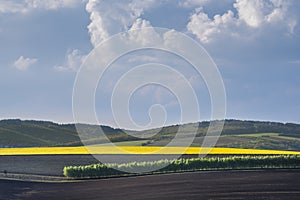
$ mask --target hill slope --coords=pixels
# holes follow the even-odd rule
[[[217,147],[234,147],[245,148],[268,149],[300,150],[300,124],[270,122],[252,121],[230,120],[226,120],[222,134],[217,143]],[[83,145],[78,135],[74,124],[61,124],[45,121],[37,121],[12,119],[14,120],[4,120],[0,121],[0,147],[19,147],[42,146],[72,146]],[[164,127],[160,129],[153,129],[134,133],[146,136],[157,132],[159,133],[150,138],[142,139],[128,135],[120,129],[115,129],[107,126],[103,126],[80,124],[89,135],[86,141],[89,144],[96,144],[104,142],[104,138],[100,137],[97,133],[100,126],[111,141],[116,142],[132,141],[140,140],[140,143],[136,142],[137,145],[165,145],[171,141],[180,127],[184,126],[184,134],[189,137],[189,131],[193,128],[198,128],[197,135],[193,142],[192,146],[201,146],[208,127],[210,122],[206,121],[198,123],[193,123],[182,125],[176,125]],[[209,135],[214,135],[212,131]],[[125,143],[130,145],[128,142]]]
[[[74,124],[59,124],[47,121],[39,121],[27,120],[23,121],[18,119],[14,119],[12,120],[4,120],[0,121],[0,147],[15,147],[46,146],[74,146],[83,145],[79,137]],[[121,129],[116,129],[106,126],[100,126],[105,133],[113,142],[131,140],[137,139],[123,133]],[[81,125],[90,133],[97,132],[99,126],[93,125]],[[99,138],[96,134],[91,143],[100,143],[103,138]]]

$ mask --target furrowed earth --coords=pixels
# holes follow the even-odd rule
[[[177,174],[157,175],[120,178],[116,178],[74,182],[49,183],[45,182],[28,182],[12,180],[0,180],[0,199],[10,199],[12,200],[25,199],[118,199],[198,199],[281,199],[298,200],[300,195],[300,178],[300,170],[267,170],[265,171],[233,171],[211,172],[198,172]]]

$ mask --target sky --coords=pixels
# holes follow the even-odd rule
[[[226,91],[226,118],[272,121],[300,123],[300,21],[300,2],[296,0],[228,0],[221,1],[213,0],[169,0],[165,1],[151,0],[140,1],[66,0],[45,1],[41,0],[1,0],[0,5],[0,119],[16,118],[46,120],[62,123],[74,123],[72,108],[72,96],[74,83],[81,66],[92,50],[115,34],[137,28],[150,27],[159,27],[171,29],[186,34],[203,46],[214,61],[222,77]],[[115,61],[102,79],[95,95],[95,108],[99,123],[116,127],[121,126],[114,119],[110,107],[113,86],[125,72],[140,64],[156,62],[171,66],[179,70],[189,81],[193,87],[199,101],[200,117],[188,121],[209,120],[211,116],[211,105],[209,93],[202,77],[195,73],[188,63],[169,53],[156,50],[142,50],[139,52],[128,54]],[[138,89],[132,96],[129,102],[130,115],[137,124],[145,127],[150,121],[149,110],[154,105],[159,105],[155,116],[159,117],[163,115],[165,124],[176,124],[181,123],[180,105],[176,101],[176,96],[167,88],[155,85],[147,85]],[[177,89],[182,83],[171,74],[165,74],[160,78],[169,80]],[[153,39],[150,33],[138,33],[147,41]],[[121,128],[134,128],[125,124]],[[161,123],[149,125],[149,127],[161,125]]]

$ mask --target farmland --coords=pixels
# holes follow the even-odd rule
[[[152,154],[161,155],[165,154],[176,155],[187,154],[196,155],[200,154],[205,153],[216,155],[227,155],[246,154],[251,155],[263,154],[267,155],[276,154],[300,154],[300,152],[294,151],[272,150],[247,149],[231,148],[215,148],[183,147],[172,147],[150,146],[92,146],[88,147],[81,146],[77,147],[49,147],[27,148],[0,148],[0,155],[56,155],[78,155],[95,154],[110,155],[133,154],[140,155],[147,154],[154,155]]]
[[[189,137],[189,130],[198,127],[196,136],[190,146],[198,147],[202,145],[205,136],[210,137],[215,133],[210,133],[206,134],[210,122],[206,121],[203,122],[168,126],[158,129],[152,129],[138,132],[119,129],[106,126],[90,125],[86,124],[82,125],[86,131],[88,136],[83,136],[80,138],[76,130],[75,124],[60,124],[44,121],[26,121],[17,120],[4,120],[0,121],[0,147],[43,147],[82,146],[81,139],[85,145],[96,145],[104,143],[108,141],[96,132],[101,128],[109,140],[117,145],[124,146],[164,146],[170,142],[180,127],[183,127],[187,134],[183,133],[187,137]],[[224,129],[215,147],[243,148],[252,149],[288,150],[300,151],[300,125],[289,123],[251,121],[230,120],[225,120]],[[125,133],[132,132],[138,135],[140,134],[144,136],[157,134],[148,138],[136,138]]]
[[[48,175],[57,176],[63,176],[63,169],[65,166],[82,165],[88,165],[98,163],[99,161],[89,154],[85,147],[50,147],[46,148],[4,148],[0,149],[0,169],[0,173],[5,170],[11,173]],[[289,151],[277,151],[242,149],[212,149],[210,156],[228,156],[239,153],[242,154],[266,154],[270,155],[271,154],[276,155],[284,153],[285,154],[299,154],[299,152]],[[109,147],[100,147],[102,153],[101,157],[105,160],[109,159],[117,162],[121,154],[114,154],[117,152]],[[152,152],[155,147],[140,147],[136,146],[131,148],[127,146],[120,146],[132,152],[136,149],[136,153],[149,148]],[[200,150],[199,148],[190,148],[189,153],[193,153],[183,155],[184,158],[196,157]],[[148,154],[137,154],[140,160],[148,160]],[[157,159],[153,153],[151,156],[154,160],[161,159],[161,155],[157,153]],[[169,149],[169,153],[174,153],[178,147]],[[124,154],[123,159],[131,155]],[[164,153],[168,153],[167,149]],[[180,152],[182,149],[178,148]],[[149,150],[145,151],[149,153]]]
[[[258,196],[267,198],[280,197],[287,197],[291,199],[298,197],[300,182],[293,177],[299,176],[299,170],[292,169],[275,171],[270,169],[266,171],[231,171],[201,173],[197,172],[180,174],[178,170],[170,170],[178,174],[131,177],[79,182],[73,182],[68,178],[64,177],[63,170],[66,166],[89,166],[100,165],[98,160],[89,153],[100,155],[104,158],[117,161],[129,157],[139,158],[138,162],[147,161],[151,154],[151,159],[160,160],[162,155],[167,157],[176,154],[183,154],[179,160],[197,159],[199,153],[209,153],[207,159],[217,159],[221,160],[232,159],[232,156],[244,155],[259,156],[300,154],[299,125],[275,123],[240,121],[226,121],[224,130],[214,149],[199,148],[205,137],[215,137],[211,135],[206,136],[204,132],[207,127],[207,122],[200,123],[198,132],[192,144],[188,149],[178,146],[162,147],[168,144],[176,132],[178,126],[164,127],[158,134],[151,138],[141,139],[126,135],[121,129],[114,129],[110,127],[102,127],[109,138],[116,146],[112,147],[105,143],[103,138],[89,138],[84,142],[90,144],[87,148],[82,146],[74,124],[62,125],[49,122],[26,121],[17,120],[13,121],[0,121],[0,130],[1,146],[6,148],[0,148],[0,188],[0,199],[45,199],[88,198],[92,199],[106,197],[112,199],[119,199],[125,195],[129,198],[144,199],[186,197],[190,199],[199,199],[199,196],[210,198],[230,198],[234,195],[252,199]],[[22,182],[4,179],[11,179],[34,180],[39,182]],[[84,125],[92,132],[99,127],[94,125]],[[45,181],[69,181],[66,183],[46,183]],[[143,134],[152,134],[156,129],[143,131]],[[291,165],[281,165],[278,167],[296,167]],[[209,171],[221,168],[208,167]],[[201,170],[197,169],[183,169],[189,171]],[[188,123],[187,127],[196,125]],[[228,169],[236,169],[229,166]]]
[[[120,175],[127,175],[130,170],[134,169],[138,169],[142,170],[145,169],[150,171],[154,171],[150,173],[165,173],[189,171],[209,170],[240,169],[265,169],[270,168],[274,169],[279,168],[291,168],[300,169],[300,156],[292,155],[280,155],[278,156],[233,156],[220,158],[216,157],[208,158],[197,158],[170,160],[165,159],[163,160],[143,162],[132,162],[124,164],[109,163],[103,164],[96,164],[84,166],[68,166],[64,168],[64,175],[68,177],[73,177],[77,178],[88,177],[86,178],[95,177],[108,177]]]
[[[284,199],[295,200],[299,199],[300,191],[299,192],[300,184],[300,171],[298,170],[268,170],[266,171],[233,171],[211,172],[204,172],[182,173],[164,175],[144,176],[122,178],[102,179],[79,182],[51,183],[42,182],[27,182],[11,180],[0,180],[0,199],[9,199],[13,200],[22,199],[28,199],[32,200],[39,199],[122,199],[152,199],[250,199]]]
[[[190,148],[186,149],[179,146],[171,146],[167,148],[161,148],[169,143],[176,133],[180,125],[163,127],[154,137],[142,139],[129,136],[121,129],[116,129],[106,126],[101,126],[106,135],[117,147],[111,147],[107,146],[102,138],[97,138],[96,130],[100,126],[92,125],[82,125],[91,133],[91,138],[87,138],[86,143],[91,144],[88,149],[83,147],[75,128],[75,124],[57,124],[52,122],[40,121],[2,120],[0,123],[0,136],[1,146],[6,148],[0,148],[0,172],[6,170],[12,173],[36,174],[62,176],[63,166],[80,165],[88,165],[97,163],[99,161],[89,155],[90,153],[97,154],[118,161],[118,156],[129,154],[137,155],[142,160],[147,160],[147,155],[157,155],[158,160],[160,154],[184,154],[184,157],[192,157],[202,152],[208,153],[206,148],[199,149],[205,137],[215,137],[210,135],[205,135],[209,122],[192,123],[183,125],[188,131],[189,127],[198,126],[198,131]],[[230,120],[226,120],[224,128],[215,148],[211,149],[209,156],[251,155],[268,155],[291,154],[299,154],[300,142],[300,125],[294,124],[284,123],[250,121]],[[157,131],[156,129],[142,131],[141,134],[147,135]],[[29,166],[25,168],[22,166]]]

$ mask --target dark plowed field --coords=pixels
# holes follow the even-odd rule
[[[68,166],[75,165],[75,166],[82,165],[86,165],[90,164],[99,163],[99,161],[90,155],[31,155],[21,156],[15,155],[17,156],[0,156],[0,177],[6,169],[7,173],[28,174],[35,174],[42,175],[59,176],[63,176],[63,170],[64,166]],[[126,155],[123,159],[119,159],[122,155],[100,155],[106,160],[110,160],[113,162],[118,162],[118,160],[123,160],[130,155]],[[140,159],[140,161],[144,161],[150,159],[148,155],[138,155],[134,160]],[[169,158],[166,156],[154,155],[150,157],[154,160],[158,160],[164,158]],[[198,155],[183,155],[183,157],[198,157]],[[172,155],[170,159],[174,157]]]
[[[290,199],[300,199],[300,170],[269,170],[267,171],[240,171],[208,172],[201,172],[177,174],[161,175],[144,176],[124,178],[117,178],[86,181],[82,182],[52,183],[22,182],[20,181],[0,180],[0,199],[198,199]]]
[[[90,155],[31,155],[33,156],[27,155],[29,156],[0,156],[0,174],[5,170],[9,173],[35,174],[44,175],[63,176],[63,170],[64,166],[73,165],[86,165],[100,162]]]

